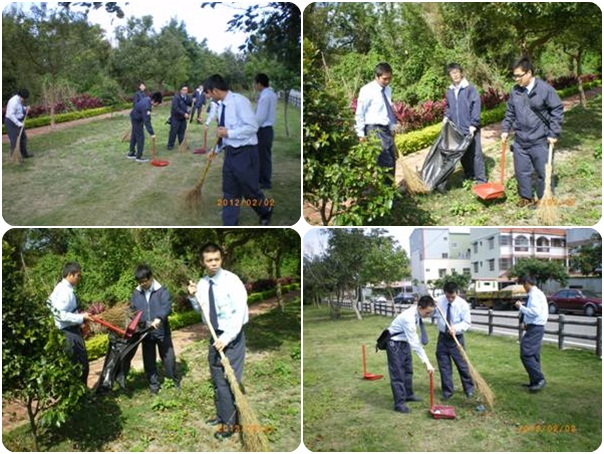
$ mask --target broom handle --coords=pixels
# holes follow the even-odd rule
[[[204,149],[208,150],[207,149],[207,129],[204,129],[203,145]]]
[[[121,336],[125,336],[127,332],[105,321],[94,316],[90,316],[90,319],[96,323],[106,327],[111,330],[121,335]]]
[[[431,409],[434,405],[434,393],[433,372],[429,372],[430,392],[430,407]]]
[[[152,137],[151,140],[151,149],[152,161],[155,161],[156,155],[156,137]]]
[[[553,157],[554,143],[549,143],[548,160],[548,165],[552,167]]]
[[[449,331],[450,329],[451,331],[451,327],[448,321],[444,315],[437,303],[436,306],[436,307],[441,316],[441,317],[444,321]],[[463,349],[457,338],[457,336],[452,336],[456,343],[458,348],[461,349]]]
[[[505,163],[506,145],[506,141],[504,140],[502,141],[501,152],[501,185],[504,186]]]
[[[364,344],[363,343],[362,348],[363,370],[363,374],[365,377],[366,373],[366,349]]]
[[[209,329],[213,339],[215,343],[216,342],[218,341],[218,338],[210,320],[202,304],[200,304],[201,309],[205,318],[207,322],[207,326]],[[223,351],[219,351],[219,354],[222,360],[223,360],[227,359]]]

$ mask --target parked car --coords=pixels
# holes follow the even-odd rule
[[[560,312],[577,312],[582,313],[588,316],[602,315],[602,302],[601,297],[594,292],[589,290],[575,289],[561,289],[554,294],[548,297],[549,311],[551,315]]]
[[[416,294],[414,293],[401,292],[396,296],[394,297],[393,302],[397,304],[411,304],[415,303],[416,299]]]

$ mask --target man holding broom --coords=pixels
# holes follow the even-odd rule
[[[30,95],[28,89],[20,89],[7,103],[5,119],[5,123],[10,143],[10,157],[13,158],[13,154],[15,150],[20,150],[20,159],[31,158],[33,155],[27,153],[27,134],[26,136],[24,121],[26,114],[29,110],[29,106],[23,105]]]
[[[226,82],[220,75],[216,74],[209,77],[203,84],[214,101],[220,102],[219,125],[217,129],[219,149],[224,149],[225,155],[222,174],[223,180],[223,197],[221,201],[223,226],[237,226],[240,206],[250,206],[260,218],[260,224],[264,226],[269,225],[273,210],[273,200],[267,199],[259,188],[259,174],[260,170],[257,131],[258,123],[250,101],[245,97],[237,93],[230,91]],[[211,152],[207,158],[213,159],[215,153]]]
[[[135,104],[133,109],[130,114],[132,131],[131,130],[130,149],[126,158],[133,159],[137,162],[142,163],[148,162],[150,160],[142,157],[144,146],[144,125],[153,140],[156,136],[151,123],[151,112],[152,108],[162,103],[162,96],[160,92],[155,92],[150,98],[146,96],[139,99]]]
[[[518,207],[534,206],[532,179],[533,172],[537,173],[536,195],[539,200],[543,197],[545,191],[546,167],[548,162],[549,144],[555,144],[561,132],[563,117],[563,105],[554,88],[544,81],[535,77],[533,65],[526,56],[513,63],[513,77],[516,83],[511,92],[507,105],[506,113],[502,125],[501,139],[506,142],[510,129],[515,131],[515,140],[511,149],[514,155],[514,166],[520,198]]]
[[[458,288],[455,282],[446,282],[443,288],[444,294],[436,302],[438,308],[436,316],[439,334],[436,350],[436,355],[440,373],[443,399],[448,400],[454,394],[453,374],[451,360],[456,364],[464,391],[468,399],[474,395],[474,385],[469,367],[458,347],[458,343],[465,349],[463,333],[471,327],[471,317],[469,305],[465,300],[457,295]],[[446,321],[442,317],[446,317]]]
[[[240,430],[233,393],[225,376],[225,369],[221,361],[221,351],[227,357],[234,371],[238,383],[241,384],[245,357],[246,342],[243,327],[248,321],[247,291],[238,276],[222,268],[222,250],[216,243],[208,243],[202,247],[203,264],[209,274],[196,283],[189,280],[188,291],[193,309],[202,315],[205,323],[212,326],[218,338],[211,340],[209,351],[209,364],[215,395],[216,417],[206,421],[211,426],[221,426],[213,436],[219,440],[228,438]]]
[[[185,134],[187,125],[187,120],[189,117],[189,108],[192,104],[192,100],[188,95],[188,86],[184,84],[180,87],[180,91],[173,96],[171,107],[170,128],[169,137],[167,147],[168,150],[173,150],[176,139],[178,137],[179,144],[182,144],[185,138]]]

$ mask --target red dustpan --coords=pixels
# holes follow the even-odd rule
[[[383,375],[382,375],[367,373],[366,368],[366,350],[365,345],[362,345],[363,368],[363,380],[377,380],[383,378]]]
[[[151,150],[152,154],[152,158],[150,162],[152,166],[161,167],[168,166],[169,162],[168,161],[158,160],[156,158],[156,141],[155,136],[152,140]]]
[[[202,148],[196,149],[193,152],[193,154],[205,154],[207,151],[207,129],[204,129],[203,146]]]
[[[453,406],[434,405],[434,394],[433,373],[431,372],[429,373],[430,385],[430,414],[436,419],[452,419],[456,418],[455,410]]]
[[[505,168],[505,164],[506,142],[502,140],[501,157],[501,176],[500,183],[485,183],[473,186],[472,190],[480,199],[485,200],[492,200],[501,198],[505,197],[504,176]]]

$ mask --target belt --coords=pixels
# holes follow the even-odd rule
[[[81,328],[78,326],[68,326],[60,329],[62,330],[60,331],[66,331],[70,332],[74,334],[81,334]]]
[[[229,145],[225,146],[225,151],[234,151],[236,152],[242,150],[246,148],[252,147],[256,147],[258,145],[256,144],[251,144],[249,145],[243,145],[238,147],[234,147]]]

